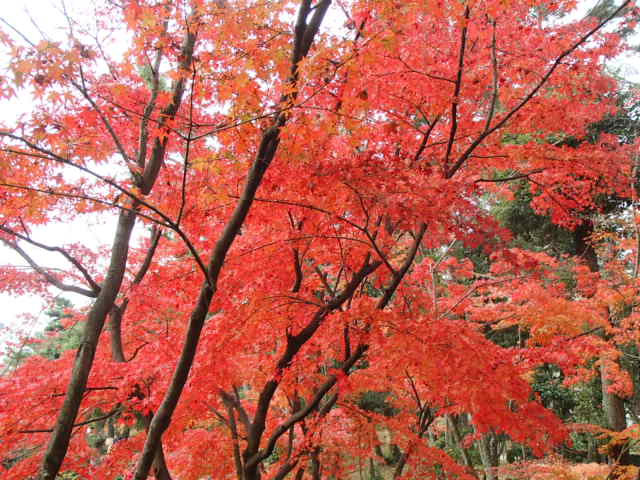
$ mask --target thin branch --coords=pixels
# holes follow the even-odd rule
[[[581,37],[571,46],[559,55],[535,87],[510,111],[498,122],[492,127],[480,134],[462,154],[453,166],[445,174],[445,178],[451,178],[462,166],[476,148],[491,134],[502,127],[531,100],[546,83],[558,67],[564,58],[570,55],[579,47],[611,20],[617,16],[623,9],[627,7],[631,0],[625,0],[616,10]]]
[[[267,442],[265,449],[261,450],[247,461],[247,465],[256,465],[261,461],[268,457],[272,454],[278,440],[288,429],[305,418],[318,407],[321,401],[337,382],[339,378],[335,375],[330,375],[323,385],[318,389],[311,400],[301,409],[277,426]],[[364,354],[368,348],[366,345],[360,344],[348,360],[343,365],[341,369],[346,374]]]
[[[2,17],[0,17],[0,22],[4,23],[7,26],[17,34],[26,42],[32,47],[37,50],[37,47],[35,43],[34,43],[19,30]]]
[[[405,374],[407,378],[408,379],[415,399],[419,409],[421,411],[423,410],[423,406],[414,381],[413,378],[405,368]]]
[[[138,354],[145,346],[149,345],[149,342],[143,342],[142,344],[137,347],[136,348],[132,354],[129,359],[126,360],[126,362],[130,362],[134,360]]]
[[[376,308],[383,309],[387,306],[400,283],[410,268],[415,258],[427,228],[426,224],[422,223],[420,226],[413,243],[401,268],[394,274],[390,285],[385,288],[384,291],[383,297],[381,297]]]
[[[52,160],[74,167],[102,181],[115,188],[132,199],[135,207],[130,210],[138,212],[137,209],[138,204],[147,208],[158,215],[166,222],[167,226],[179,235],[193,256],[200,269],[207,280],[210,281],[208,271],[194,246],[183,230],[168,216],[160,210],[125,188],[119,185],[117,182],[97,173],[86,167],[74,163],[67,159],[37,145],[22,137],[17,136],[7,131],[0,131],[0,137],[5,136],[23,142],[32,149],[41,153],[42,155],[31,154],[28,152],[17,151],[10,149],[2,149],[17,154]],[[141,188],[142,193],[145,195],[149,193],[151,187],[147,186],[146,192]],[[158,151],[154,149],[154,155],[158,155]],[[146,175],[149,178],[150,173]]]
[[[233,389],[235,398],[235,406],[239,413],[239,417],[240,421],[244,424],[247,431],[249,430],[250,426],[250,422],[249,417],[245,409],[242,404],[239,391],[236,385],[233,385]]]
[[[64,283],[52,275],[44,268],[37,264],[30,255],[25,252],[20,246],[0,237],[1,242],[18,253],[35,271],[45,278],[45,280],[61,290],[75,293],[92,298],[97,297],[98,292],[94,290],[88,290],[84,288],[72,285],[69,285]]]
[[[385,255],[378,246],[374,236],[367,230],[369,229],[364,229],[363,232],[368,239],[371,245],[376,253],[393,276],[397,275],[397,271],[391,264]]]
[[[411,166],[418,162],[427,145],[428,141],[433,130],[441,117],[438,114],[428,127],[427,131],[422,134],[423,138],[420,145],[415,154],[412,161]]]
[[[38,145],[23,137],[15,135],[8,131],[0,131],[0,137],[4,136],[22,142],[31,149],[40,153],[37,154],[25,151],[8,148],[1,149],[7,152],[30,157],[53,161],[67,165],[79,170],[97,179],[114,188],[129,198],[135,203],[136,202],[152,211],[169,223],[174,223],[171,219],[158,209],[144,200],[139,196],[119,184],[115,181],[88,168],[82,165],[77,164],[66,158],[59,155],[52,151]]]
[[[249,442],[245,453],[248,458],[247,465],[255,468],[265,457],[264,453],[274,446],[277,438],[291,426],[306,416],[316,405],[310,408],[305,408],[293,415],[297,420],[283,423],[270,438],[268,448],[264,451],[259,450],[260,440],[265,428],[266,417],[273,397],[279,384],[283,372],[290,364],[295,356],[302,347],[314,334],[328,315],[342,306],[355,292],[364,279],[381,265],[381,262],[369,263],[368,256],[363,265],[340,294],[322,308],[318,310],[310,322],[296,335],[287,334],[287,344],[285,350],[278,361],[275,374],[272,379],[266,382],[261,391],[258,399],[255,417],[249,432]],[[327,391],[334,385],[325,385]],[[323,396],[325,392],[319,397],[318,403]],[[362,355],[364,351],[358,354]]]
[[[253,163],[248,173],[242,193],[231,216],[214,247],[209,263],[207,280],[201,287],[196,306],[191,313],[183,346],[169,387],[151,422],[146,440],[139,460],[135,469],[134,480],[143,480],[147,477],[156,449],[160,444],[162,434],[168,427],[178,403],[194,361],[196,352],[211,303],[217,290],[217,282],[229,251],[240,231],[250,210],[264,175],[274,159],[279,146],[281,129],[287,123],[288,114],[277,115],[272,124],[263,134]],[[331,0],[320,0],[308,23],[310,0],[302,0],[294,33],[294,43],[290,76],[279,103],[283,106],[290,106],[298,96],[298,75],[300,63],[308,54]],[[258,449],[266,418],[266,411],[261,412],[259,407],[250,432],[247,448],[244,453],[245,458],[252,456]],[[244,469],[249,477],[253,474],[257,475],[257,463],[249,468],[246,464]],[[153,178],[153,170],[145,171],[144,179]],[[150,170],[153,159],[147,166]]]
[[[279,438],[291,427],[305,418],[320,405],[322,400],[338,381],[338,377],[330,374],[326,381],[318,388],[310,401],[302,408],[278,425],[267,441],[267,445],[263,450],[258,450],[255,444],[256,439],[250,435],[250,443],[253,439],[255,447],[255,452],[247,461],[247,466],[256,466],[263,460],[272,454]],[[314,333],[325,313],[321,310],[316,314],[316,318],[296,336],[287,336],[287,349],[278,363],[279,371],[287,367],[297,351]],[[385,291],[385,295],[378,303],[377,308],[381,310],[385,308],[398,285],[412,264],[426,230],[426,224],[422,223],[418,233],[403,265]],[[369,265],[368,260],[337,299],[333,303],[335,309],[352,296],[365,277],[381,264],[380,261]],[[262,422],[262,430],[258,430],[257,441],[262,432],[270,398],[264,395],[273,395],[278,382],[274,380],[266,384],[259,398],[258,405],[261,410],[260,417],[256,413],[256,418]],[[365,353],[369,347],[365,343],[360,343],[352,354],[343,362],[341,369],[344,374],[348,375],[352,367]],[[336,394],[329,403],[333,405],[337,399]],[[252,428],[256,427],[255,421]],[[248,447],[247,452],[252,452]]]
[[[469,6],[466,6],[462,22],[464,22],[461,34],[460,50],[459,55],[458,67],[451,109],[451,127],[444,162],[444,169],[445,175],[448,175],[448,168],[449,160],[453,145],[458,125],[458,105],[460,102],[460,93],[461,89],[464,64],[464,60],[467,38],[467,31],[470,14]]]
[[[185,78],[182,72],[189,71],[192,63],[197,33],[188,29],[179,56],[181,60],[177,70],[182,73],[179,78],[175,80],[172,86],[172,95],[171,102],[160,111],[160,120],[158,124],[158,129],[163,129],[168,122],[174,119],[181,104],[185,86]],[[139,185],[141,192],[145,195],[149,194],[159,173],[164,159],[169,137],[165,136],[161,139],[157,136],[154,142],[149,160],[145,163],[145,167],[142,176],[139,180]]]
[[[63,256],[81,273],[91,288],[96,294],[100,291],[100,287],[91,276],[85,267],[74,257],[61,247],[53,247],[43,244],[32,239],[28,235],[23,235],[3,225],[0,225],[0,230],[23,240],[37,247],[47,251],[60,253]]]
[[[87,88],[82,68],[80,65],[79,70],[81,81],[80,85],[75,80],[70,80],[70,82],[83,96],[95,111],[97,113],[112,139],[120,155],[126,163],[129,163],[131,160],[110,121],[101,109],[90,95]]]
[[[125,211],[133,212],[135,209],[120,205],[116,203],[81,194],[62,192],[58,192],[51,189],[46,190],[28,186],[6,183],[0,183],[0,187],[12,188],[15,189],[28,191],[41,194],[77,200],[85,200],[120,210]],[[148,215],[136,211],[136,215],[153,223],[167,228],[173,230],[172,225],[161,221]]]
[[[397,57],[389,57],[395,59],[401,62],[406,69],[405,71],[393,72],[388,73],[382,75],[391,75],[407,73],[414,73],[420,75],[426,76],[428,78],[435,80],[444,81],[455,85],[456,81],[449,78],[444,77],[432,74],[424,71],[416,70],[404,60],[399,56]]]
[[[113,386],[106,386],[102,387],[86,387],[85,390],[86,392],[97,391],[117,390],[120,388]],[[58,397],[63,396],[67,393],[55,393],[57,394],[52,394],[51,397]]]
[[[155,226],[152,227],[151,238],[150,246],[141,265],[132,282],[134,284],[140,284],[144,278],[147,272],[150,267],[159,243],[159,241],[162,235],[162,231]]]
[[[105,420],[115,415],[121,411],[117,408],[108,413],[108,414],[78,423],[73,425],[73,428],[75,428],[87,425],[93,423]],[[49,433],[53,432],[53,429],[41,429],[21,430],[17,433],[31,434],[29,433]]]
[[[492,72],[493,83],[492,90],[492,96],[490,106],[485,125],[484,132],[488,131],[494,116],[498,100],[499,75],[496,48],[496,20],[492,21],[493,28],[491,50]]]
[[[193,67],[190,96],[189,109],[189,124],[185,150],[181,184],[181,195],[180,206],[176,222],[179,225],[183,216],[186,203],[186,195],[187,177],[190,161],[190,152],[192,139],[193,127],[194,92],[196,79],[196,69]]]
[[[278,204],[298,207],[312,210],[332,216],[339,220],[344,222],[350,225],[360,231],[364,233],[366,228],[348,219],[343,216],[322,208],[309,204],[294,201],[290,200],[283,200],[260,198],[258,197],[254,199],[256,202]],[[231,198],[237,198],[237,196],[230,195]]]
[[[156,106],[157,98],[160,91],[160,67],[163,55],[163,48],[158,48],[154,62],[152,66],[150,65],[152,72],[152,77],[151,96],[143,112],[141,119],[140,127],[138,152],[136,160],[138,167],[143,168],[145,167],[149,135],[149,121]],[[159,38],[162,39],[166,34],[168,23],[165,19],[163,23],[163,27]]]
[[[294,265],[295,279],[294,284],[292,287],[292,293],[297,293],[300,289],[302,284],[303,278],[303,274],[300,257],[299,248],[292,248]]]
[[[526,178],[527,180],[532,175],[544,172],[546,170],[543,168],[538,168],[540,169],[535,169],[527,173],[523,173],[517,174],[507,177],[492,179],[482,178],[475,180],[475,183],[495,183],[508,182],[512,181]]]
[[[327,274],[321,271],[320,267],[315,265],[314,270],[316,272],[328,293],[333,297],[335,296],[335,291],[329,284],[327,280]]]

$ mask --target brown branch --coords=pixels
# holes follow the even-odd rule
[[[248,414],[242,404],[239,391],[236,385],[233,385],[233,389],[235,400],[235,406],[238,411],[239,415],[239,420],[242,422],[248,432],[250,426],[250,422]]]
[[[60,290],[75,293],[92,298],[97,297],[98,293],[94,290],[88,290],[84,288],[72,285],[65,284],[57,278],[49,273],[44,267],[42,267],[35,262],[30,255],[25,252],[20,246],[0,237],[0,241],[10,248],[17,252],[26,262],[48,282]]]
[[[152,205],[147,202],[131,191],[125,188],[113,180],[86,167],[78,164],[66,158],[23,137],[14,134],[8,131],[0,131],[0,137],[6,137],[21,142],[32,150],[39,153],[38,154],[22,150],[18,150],[10,148],[3,148],[2,150],[7,152],[30,157],[54,161],[71,167],[79,170],[97,179],[114,188],[131,199],[134,203],[138,203],[162,217],[167,217],[162,212]]]
[[[292,292],[295,293],[299,292],[302,284],[303,278],[303,274],[300,257],[299,248],[293,248],[293,255],[294,265],[295,279],[294,284],[292,288]]]
[[[40,480],[54,480],[57,476],[67,452],[75,420],[78,414],[85,388],[92,369],[99,339],[107,316],[112,309],[123,282],[127,262],[131,236],[137,217],[137,210],[144,201],[133,194],[134,199],[132,211],[122,211],[119,216],[109,264],[101,290],[88,313],[81,344],[76,355],[66,395],[57,417],[57,421],[43,456],[39,476]],[[147,166],[153,163],[153,168],[158,170],[150,173],[145,169],[141,191],[144,195],[149,193],[156,178],[166,150],[154,148],[151,161]],[[170,121],[181,103],[182,85],[179,80],[174,89],[172,101],[168,107],[166,121]],[[191,47],[182,58],[181,65],[191,64],[195,35],[187,31],[185,44]],[[54,154],[53,158],[97,177],[101,177],[87,168],[77,165],[65,158]],[[159,439],[153,446],[145,477],[161,450]],[[46,150],[28,141],[17,138],[27,145],[31,143],[31,148],[42,153],[49,154]],[[125,193],[123,188],[115,182],[103,177],[104,181]],[[183,240],[189,241],[181,231],[175,230]],[[6,132],[0,132],[0,136],[17,137]],[[155,211],[166,221],[168,217],[161,212]],[[196,260],[201,268],[204,266],[198,256]],[[205,277],[208,272],[204,269]]]
[[[327,276],[326,273],[322,272],[319,267],[320,266],[316,266],[315,265],[314,270],[320,278],[323,285],[332,298],[336,295],[334,290],[329,284],[327,280]]]
[[[15,189],[29,191],[36,193],[58,197],[79,200],[86,200],[101,205],[107,206],[111,208],[115,208],[121,211],[134,212],[140,217],[145,219],[151,222],[173,230],[173,227],[168,223],[163,223],[162,221],[140,212],[132,208],[123,206],[116,203],[85,195],[76,193],[60,192],[49,189],[42,189],[21,185],[6,183],[0,183],[0,187],[12,188]]]
[[[190,70],[192,62],[197,33],[188,29],[180,53],[179,57],[181,61],[178,67],[181,74],[177,80],[175,80],[172,86],[172,97],[171,101],[160,113],[160,120],[157,128],[162,130],[168,121],[172,120],[176,115],[181,104],[185,86],[185,79],[184,72]],[[169,136],[165,136],[161,139],[156,136],[153,146],[150,157],[146,163],[139,184],[141,192],[145,195],[149,194],[160,171],[165,155],[166,150],[168,143]]]
[[[423,407],[423,405],[416,387],[415,382],[412,377],[406,369],[405,370],[405,374],[410,383],[411,389],[419,409],[419,411],[422,411]]]
[[[296,206],[302,208],[308,209],[329,215],[350,225],[359,231],[364,232],[366,228],[351,221],[343,216],[322,208],[310,204],[288,200],[269,199],[256,197],[254,200],[257,202],[266,203],[278,204],[292,206]],[[233,196],[229,196],[232,198],[238,198]]]
[[[265,428],[266,417],[273,397],[279,385],[283,371],[288,367],[295,356],[305,343],[313,336],[324,320],[332,312],[340,308],[355,292],[364,279],[381,265],[381,262],[368,263],[368,257],[367,260],[340,294],[322,308],[318,310],[310,322],[296,335],[287,334],[287,345],[276,366],[276,372],[271,380],[265,383],[260,393],[257,404],[256,413],[249,432],[248,445],[244,452],[245,462],[248,468],[255,469],[264,458],[259,450],[260,441]],[[305,414],[300,418],[305,418]]]
[[[136,285],[141,283],[149,269],[158,246],[160,239],[162,235],[162,231],[154,226],[151,232],[151,240],[149,249],[148,249],[142,264],[139,269],[134,278],[132,284]]]
[[[247,460],[247,464],[257,464],[272,454],[278,439],[290,428],[307,417],[312,411],[316,410],[325,396],[337,382],[337,377],[331,374],[323,385],[318,389],[306,407],[298,411],[277,427],[268,440],[266,448],[257,452]],[[400,282],[406,274],[414,260],[426,229],[426,224],[422,223],[419,231],[401,269],[396,273],[392,282],[385,290],[385,294],[376,307],[381,310],[385,308]],[[344,374],[348,375],[352,366],[365,354],[369,347],[365,343],[360,343],[352,354],[349,347],[344,350],[351,354],[346,358],[341,367]],[[334,393],[320,410],[320,415],[326,415],[337,401],[338,395]]]
[[[216,411],[212,409],[217,416],[222,419],[230,430],[233,446],[233,453],[236,472],[238,480],[243,480],[243,465],[239,442],[239,437],[234,409],[236,408],[235,398],[227,393],[221,390],[220,393],[224,404],[227,409],[228,418],[225,419],[223,416]]]
[[[428,127],[427,131],[423,133],[423,138],[420,145],[415,154],[412,161],[412,165],[418,162],[427,145],[429,139],[433,130],[441,117],[438,114]]]
[[[304,419],[312,412],[316,410],[325,396],[337,382],[338,377],[330,374],[327,380],[316,391],[313,397],[304,407],[293,414],[285,421],[278,425],[267,441],[267,445],[263,450],[258,450],[260,440],[264,427],[264,422],[271,398],[275,392],[279,381],[274,379],[267,383],[260,394],[256,416],[249,438],[249,445],[245,451],[245,462],[248,468],[255,468],[259,463],[272,454],[278,440],[288,429]],[[406,274],[414,260],[420,244],[426,230],[426,224],[422,223],[413,244],[400,270],[397,271],[391,283],[385,290],[385,294],[376,307],[381,310],[385,308],[400,282]],[[289,364],[294,356],[308,338],[310,338],[318,327],[320,311],[309,325],[299,334],[295,336],[287,336],[287,348],[278,363],[278,372],[282,372]],[[336,300],[344,302],[351,297],[364,278],[377,268],[381,263],[368,264],[368,260]],[[347,375],[358,360],[363,357],[369,346],[361,342],[347,359],[342,363],[341,370]],[[337,395],[334,395],[323,409],[325,415],[337,400]],[[338,308],[341,303],[336,303],[334,308]],[[308,330],[301,338],[299,335]],[[262,424],[255,424],[259,420]],[[249,450],[252,445],[254,450]],[[369,271],[374,265],[374,269]],[[259,431],[256,427],[261,427]]]
[[[180,224],[183,216],[186,203],[186,197],[187,175],[190,163],[190,153],[192,140],[193,126],[194,93],[196,78],[196,69],[193,68],[191,83],[191,87],[189,107],[189,124],[185,150],[183,167],[182,172],[180,199],[180,205],[177,217],[176,224]]]
[[[102,421],[111,417],[120,412],[120,408],[116,408],[109,413],[102,416],[74,424],[71,428],[76,428],[97,422]],[[53,428],[47,429],[39,429],[21,430],[17,433],[31,434],[29,433],[49,433],[53,432]]]
[[[87,392],[94,391],[117,390],[120,388],[113,386],[106,386],[104,387],[89,387],[85,388],[86,393]],[[67,393],[55,393],[57,394],[52,394],[51,397],[60,397],[65,395]]]
[[[47,251],[59,253],[73,265],[80,272],[96,295],[100,291],[100,287],[93,279],[85,267],[74,257],[61,247],[54,247],[43,244],[34,240],[27,235],[23,235],[3,225],[0,225],[0,230],[23,240],[37,247]]]
[[[464,64],[464,60],[467,38],[467,31],[470,14],[469,6],[466,6],[464,13],[463,20],[464,24],[461,33],[460,49],[457,74],[455,83],[454,94],[451,107],[451,127],[444,162],[444,168],[445,176],[448,176],[448,170],[449,160],[453,145],[458,125],[458,105],[460,102],[460,93],[461,89]]]
[[[296,460],[292,461],[288,461],[283,464],[279,469],[275,476],[274,475],[273,480],[282,480],[297,466],[298,462],[297,458]]]
[[[387,306],[400,283],[410,268],[415,258],[427,228],[426,224],[422,222],[413,243],[410,249],[404,263],[398,271],[394,273],[391,283],[384,290],[383,297],[379,300],[377,308],[383,309]]]
[[[324,397],[338,381],[338,377],[334,375],[330,375],[323,385],[317,390],[310,402],[282,423],[278,425],[268,440],[266,448],[258,452],[247,460],[247,468],[257,464],[272,454],[278,440],[289,428],[308,416],[313,411],[317,408]],[[368,348],[368,345],[360,344],[348,360],[343,365],[341,369],[346,374],[364,354]]]
[[[129,156],[109,120],[102,110],[90,95],[87,88],[82,68],[80,65],[79,71],[81,82],[79,85],[76,81],[72,80],[70,82],[83,96],[98,115],[113,141],[117,150],[125,162],[128,163],[131,161]]]
[[[143,342],[142,344],[137,347],[136,348],[129,359],[126,360],[126,362],[130,362],[134,360],[138,354],[145,346],[149,345],[149,342]]]
[[[491,50],[492,72],[493,85],[492,86],[492,97],[490,102],[490,106],[485,125],[484,132],[488,131],[494,116],[498,100],[499,73],[498,68],[498,64],[496,52],[496,20],[492,21],[493,28]]]
[[[151,96],[142,114],[140,126],[138,154],[136,160],[138,167],[145,168],[148,144],[149,132],[149,121],[156,106],[157,98],[160,91],[160,69],[163,53],[163,48],[158,48],[154,62],[152,66],[150,65],[152,72],[152,77]],[[164,20],[162,30],[160,37],[162,37],[166,34],[168,22]]]
[[[193,244],[184,231],[169,217],[160,210],[136,196],[114,183],[118,189],[133,199],[133,207],[129,208],[124,206],[80,194],[70,194],[62,192],[56,192],[50,189],[46,190],[12,184],[0,183],[0,186],[26,190],[49,195],[78,199],[83,199],[116,208],[124,212],[134,213],[139,217],[144,218],[152,222],[166,227],[176,232],[183,242],[193,257],[204,277],[208,279],[208,273],[203,261]],[[141,213],[137,208],[141,205],[150,209],[154,213],[161,217],[164,223],[145,214]],[[1,137],[3,132],[0,132]]]
[[[420,75],[426,76],[428,78],[435,80],[444,81],[455,85],[456,81],[449,78],[443,77],[419,70],[416,70],[404,60],[400,56],[396,57],[388,57],[401,62],[406,69],[405,71],[393,72],[387,73],[381,75],[394,75],[406,73],[414,73]],[[376,76],[381,76],[380,74]]]
[[[475,183],[495,183],[508,182],[521,179],[528,178],[532,175],[544,172],[546,170],[540,167],[539,169],[535,169],[527,173],[523,173],[517,174],[507,177],[492,179],[482,178],[475,180]]]

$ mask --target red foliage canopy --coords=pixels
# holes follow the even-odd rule
[[[567,437],[561,421],[540,405],[530,389],[530,371],[547,361],[577,375],[586,359],[615,352],[607,342],[582,333],[604,325],[608,286],[582,272],[584,296],[569,298],[549,256],[509,248],[510,234],[490,215],[489,200],[510,195],[509,180],[528,178],[536,190],[535,209],[572,229],[604,194],[631,198],[632,146],[609,139],[570,148],[561,139],[585,137],[588,124],[615,111],[615,80],[605,72],[602,62],[625,49],[621,38],[602,27],[611,19],[559,22],[553,15],[574,7],[573,1],[309,1],[184,0],[172,2],[125,0],[96,7],[96,31],[70,19],[67,35],[60,41],[23,38],[7,27],[0,35],[10,63],[0,78],[0,98],[8,103],[20,92],[33,100],[32,112],[0,127],[0,240],[25,258],[32,270],[0,269],[2,290],[48,292],[47,285],[93,298],[92,306],[73,314],[86,327],[81,346],[53,361],[36,355],[0,379],[0,458],[9,478],[54,478],[58,471],[73,471],[82,478],[146,478],[150,470],[160,479],[171,473],[177,478],[320,478],[320,470],[346,478],[372,452],[383,424],[403,454],[397,477],[427,478],[440,468],[466,479],[473,473],[424,439],[450,415],[469,414],[478,437],[487,431],[502,432],[540,454]],[[113,223],[118,216],[113,244],[92,250],[73,231],[65,244],[49,244],[33,227],[97,216]],[[487,340],[483,332],[493,326],[521,325],[532,333],[529,342],[507,349]],[[484,249],[492,258],[489,274],[475,272],[471,261],[450,254],[455,245]],[[358,399],[371,392],[387,392],[394,416],[363,410]],[[49,249],[68,260],[68,270],[47,270],[29,251]],[[108,451],[91,443],[106,421],[114,431]],[[107,38],[129,45],[122,55]],[[637,287],[627,275],[624,282],[631,296]]]

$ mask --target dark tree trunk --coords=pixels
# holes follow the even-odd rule
[[[609,388],[612,382],[608,378],[606,367],[602,366],[600,369],[600,375],[602,386],[602,406],[609,429],[615,431],[622,431],[627,427],[624,403],[624,399],[614,393],[609,392]],[[599,272],[599,267],[597,254],[591,242],[591,237],[594,232],[594,227],[591,220],[585,220],[574,230],[574,240],[577,255],[584,260],[587,265],[592,272]],[[628,445],[614,445],[608,453],[609,462],[621,465],[629,465]]]

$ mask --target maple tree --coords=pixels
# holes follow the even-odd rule
[[[637,343],[638,233],[636,213],[637,141],[610,130],[587,142],[591,124],[619,113],[616,81],[602,63],[626,49],[623,37],[604,28],[613,21],[632,30],[639,10],[628,0],[602,17],[560,23],[554,16],[575,8],[574,1],[279,1],[267,2],[208,0],[175,1],[121,0],[96,7],[96,25],[89,27],[70,17],[63,40],[28,38],[6,20],[0,38],[9,58],[0,80],[3,102],[25,94],[34,102],[30,113],[0,125],[0,240],[24,259],[30,269],[0,268],[4,292],[72,292],[93,299],[89,308],[66,308],[61,322],[83,327],[79,347],[50,358],[36,353],[0,378],[0,458],[9,478],[155,478],[319,479],[384,474],[386,478],[479,478],[493,478],[506,444],[521,446],[521,461],[543,456],[567,441],[572,430],[610,434],[609,455],[617,463],[639,433],[625,421],[606,430],[566,424],[532,389],[536,373],[553,364],[573,384],[593,378],[593,361],[603,370],[604,394],[620,400],[634,393],[632,383],[618,361],[622,347]],[[518,196],[514,181],[530,183],[529,207],[574,237],[575,249],[558,255],[510,243],[516,234],[497,220],[491,204]],[[113,243],[93,249],[74,238],[55,245],[39,234],[44,225],[94,217],[114,224]],[[623,198],[632,209],[628,224],[612,233],[598,232],[590,218],[605,209],[602,198]],[[38,263],[37,249],[63,257],[69,268],[52,270]],[[556,461],[526,471],[570,475],[581,469]],[[108,42],[114,38],[128,42],[124,54]],[[328,13],[341,20],[327,24]]]

